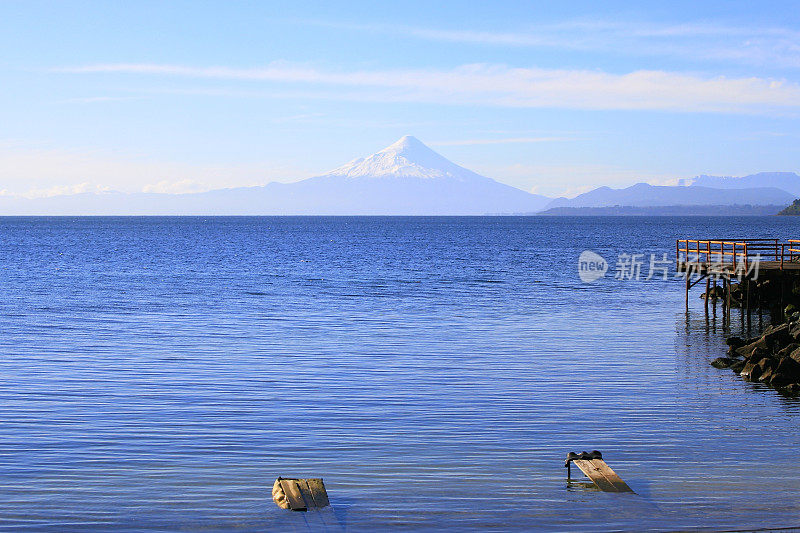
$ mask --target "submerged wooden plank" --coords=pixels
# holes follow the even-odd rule
[[[595,459],[590,461],[598,470],[602,472],[605,477],[616,487],[619,492],[634,492],[616,473],[616,472],[601,459]]]
[[[306,479],[297,479],[296,482],[299,490],[306,505],[306,508],[309,509],[315,507],[313,496]]]
[[[618,492],[615,486],[600,472],[592,464],[589,460],[574,460],[573,462],[597,487],[606,492]]]
[[[602,490],[608,492],[635,492],[601,459],[594,459],[590,460],[573,460],[574,464],[590,479]]]
[[[316,478],[311,478],[306,480],[308,486],[312,495],[314,503],[317,507],[322,508],[326,507],[330,505],[326,490],[322,479]]]
[[[281,479],[280,484],[284,491],[290,509],[294,511],[306,511],[308,507],[299,488],[298,480],[292,479]]]

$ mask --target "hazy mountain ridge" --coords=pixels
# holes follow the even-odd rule
[[[620,190],[604,186],[572,198],[551,198],[527,192],[478,174],[448,160],[412,136],[404,136],[393,144],[369,156],[353,160],[322,175],[291,183],[273,182],[263,186],[221,189],[200,193],[175,194],[107,192],[103,193],[83,193],[34,199],[0,196],[0,214],[5,215],[468,215],[533,213],[542,212],[561,214],[582,209],[600,209],[599,213],[618,213],[620,208],[633,208],[637,214],[648,208],[655,212],[674,212],[682,206],[689,212],[698,212],[698,207],[740,206],[734,211],[744,213],[742,206],[748,206],[753,213],[787,205],[800,194],[800,176],[790,172],[761,173],[739,178],[700,175],[677,186],[657,186],[641,183]]]
[[[116,193],[80,194],[28,200],[0,197],[0,212],[9,215],[39,214],[46,215],[283,215],[474,215],[539,211],[551,198],[529,193],[480,175],[451,162],[411,136],[405,136],[390,146],[365,158],[356,159],[325,174],[292,183],[270,183],[263,186],[225,189],[189,194]]]
[[[644,183],[639,183],[623,189],[613,189],[609,187],[600,187],[571,199],[559,198],[554,200],[546,206],[546,210],[557,208],[587,208],[617,206],[646,207],[683,205],[687,206],[710,205],[788,205],[795,196],[784,190],[772,187],[734,188],[725,189],[697,186],[657,186]]]
[[[694,206],[680,205],[673,206],[644,206],[640,207],[632,206],[580,207],[558,207],[535,213],[542,216],[767,216],[779,214],[784,205],[698,205]]]
[[[796,197],[800,196],[800,175],[793,172],[761,172],[741,177],[728,177],[701,175],[689,181],[691,186],[696,186],[709,187],[721,189],[739,189],[757,187],[775,187],[786,191],[792,194]]]

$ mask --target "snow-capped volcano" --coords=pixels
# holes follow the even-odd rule
[[[404,136],[393,144],[368,157],[354,160],[325,174],[291,183],[270,183],[265,186],[224,189],[200,193],[175,195],[142,193],[82,194],[23,201],[0,198],[0,214],[81,214],[248,215],[477,215],[507,213],[531,213],[541,210],[551,199],[524,191],[472,172],[446,159],[412,136]]]
[[[307,179],[292,185],[297,198],[313,199],[312,204],[325,214],[460,215],[480,215],[490,213],[531,213],[540,210],[550,199],[514,188],[473,172],[454,163],[432,150],[413,136],[404,136],[391,145],[368,157],[356,159],[323,175]]]
[[[365,158],[358,158],[323,175],[326,176],[340,176],[351,178],[371,177],[375,178],[388,177],[435,178],[448,178],[460,180],[473,179],[488,179],[453,163],[429,148],[413,136],[406,135],[391,145],[376,153]]]

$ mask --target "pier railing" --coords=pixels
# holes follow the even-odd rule
[[[748,270],[752,260],[767,260],[782,261],[785,253],[796,253],[800,258],[800,240],[788,242],[796,242],[796,252],[789,252],[794,248],[788,248],[777,239],[677,239],[676,244],[676,258],[678,262],[694,262],[708,264],[719,264],[730,263],[735,270],[738,266]]]
[[[783,269],[785,261],[792,262],[800,261],[800,240],[794,239],[789,239],[787,243],[782,243],[781,246],[782,249],[780,263],[780,268]]]
[[[696,263],[706,265],[731,264],[735,271],[737,266],[748,271],[753,261],[774,261],[782,271],[786,263],[800,263],[800,239],[790,239],[785,242],[770,238],[760,238],[757,239],[676,239],[676,259],[678,263]]]

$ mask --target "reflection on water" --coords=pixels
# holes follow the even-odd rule
[[[590,286],[579,282],[576,261],[589,248],[613,263],[619,253],[670,253],[675,238],[701,234],[787,236],[799,222],[769,217],[746,220],[646,218],[299,218],[2,219],[0,225],[2,268],[0,314],[0,527],[64,530],[109,529],[305,529],[308,517],[279,510],[269,499],[275,476],[324,477],[338,522],[350,530],[434,528],[475,529],[622,530],[786,526],[800,523],[800,486],[789,451],[797,447],[798,401],[708,365],[725,350],[721,313],[706,320],[696,289],[686,313],[680,281],[619,281],[610,274]],[[638,495],[606,494],[566,480],[563,458],[569,450],[598,449]],[[730,326],[734,335],[742,329],[734,309]]]

